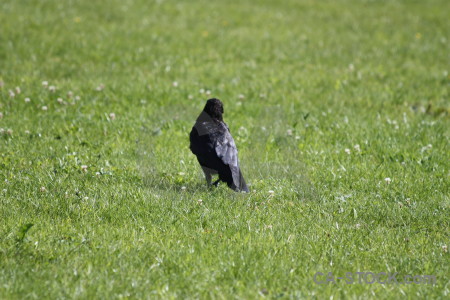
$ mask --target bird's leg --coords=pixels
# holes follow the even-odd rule
[[[212,182],[211,184],[212,180],[212,175],[209,173],[205,173],[205,176],[207,183],[208,186],[211,186]]]
[[[209,172],[208,168],[202,166],[202,169],[205,175],[206,181],[207,181],[207,185],[209,186],[211,185],[212,177],[211,173]]]

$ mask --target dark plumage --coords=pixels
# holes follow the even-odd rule
[[[236,191],[240,191],[249,192],[248,188],[242,175],[239,164],[238,153],[234,140],[230,133],[228,126],[223,121],[222,115],[224,112],[222,102],[218,99],[214,98],[208,100],[203,110],[197,119],[195,124],[190,134],[190,149],[196,155],[205,175],[208,185],[211,185],[212,175],[218,174],[219,179],[212,184],[216,185],[221,181],[226,182],[229,187]]]

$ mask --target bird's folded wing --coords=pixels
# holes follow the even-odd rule
[[[240,175],[240,171],[238,159],[238,152],[234,140],[231,135],[227,129],[224,133],[219,136],[216,143],[215,150],[217,155],[222,162],[230,168],[231,173],[233,180],[234,185],[238,187],[241,180]]]
[[[231,167],[238,167],[238,152],[233,138],[227,128],[227,130],[222,131],[216,140],[215,149],[217,155],[222,161],[225,165],[229,165]]]

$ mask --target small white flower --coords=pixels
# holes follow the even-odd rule
[[[4,115],[2,114],[4,113],[0,112],[0,119],[2,119]]]
[[[269,196],[274,196],[274,192],[275,193],[273,190],[269,190],[269,192],[268,190]]]
[[[288,129],[286,133],[288,136],[292,136],[293,133],[291,129]]]
[[[43,81],[42,84],[43,87],[46,88],[48,87],[48,81]]]
[[[350,71],[353,71],[354,69],[354,65],[353,64],[349,64],[349,67],[348,67]]]
[[[191,100],[193,99],[193,96],[192,95],[188,95],[188,99]]]
[[[444,252],[445,253],[449,252],[448,251],[448,249],[447,245],[443,245],[442,248],[442,249]]]
[[[240,101],[236,102],[237,107],[238,106],[241,106],[243,104],[241,103],[243,102]]]
[[[432,148],[432,145],[430,144],[427,145],[421,148],[421,152],[427,151],[428,150]]]
[[[9,91],[9,97],[14,98],[15,96],[15,95],[14,91],[10,90]]]
[[[178,82],[176,81],[175,80],[172,84],[173,87],[178,87]]]
[[[100,85],[96,87],[96,91],[102,91],[104,88],[105,87],[104,84],[100,84]]]
[[[185,191],[186,189],[185,185],[184,187],[183,185],[181,188],[182,191]]]
[[[57,102],[61,104],[63,103],[63,99],[61,98],[57,98]]]
[[[81,99],[80,96],[75,96],[75,100],[78,101]]]
[[[44,111],[47,111],[48,109],[48,107],[46,106],[42,106],[42,110]]]
[[[87,197],[84,197],[84,200],[87,200],[85,201],[89,200],[89,197],[85,196]]]
[[[87,172],[88,166],[86,165],[81,165],[81,169],[83,172]]]
[[[356,229],[359,229],[361,226],[359,223],[355,225]]]
[[[109,116],[110,120],[115,120],[116,118],[116,117],[115,113],[110,113]]]
[[[347,148],[343,151],[346,151],[344,152],[350,155],[351,154],[351,150]]]
[[[13,131],[12,129],[7,129],[6,131],[7,135],[12,135]]]
[[[211,91],[210,90],[206,90],[205,93],[205,94],[209,96],[210,94],[211,96]]]
[[[68,91],[67,93],[67,97],[70,98],[74,97],[73,96],[73,92],[72,91]]]
[[[30,98],[28,98],[28,97],[23,100],[27,103],[29,103],[31,101]]]
[[[46,192],[47,191],[45,187],[43,185],[40,189],[41,192]]]
[[[238,97],[239,99],[243,99],[246,97],[242,94],[239,94]]]
[[[56,91],[56,87],[52,85],[50,86],[49,87],[49,91],[51,92],[55,92]]]
[[[94,173],[98,176],[102,174],[99,172]]]
[[[2,128],[0,128],[0,134],[4,134],[4,131],[6,131]]]
[[[7,189],[3,189],[2,192],[5,193],[7,192]]]
[[[15,88],[16,94],[20,94],[21,92],[21,91],[20,87],[17,87]]]
[[[358,145],[357,143],[354,147],[354,149],[358,152],[360,152],[361,151],[359,143]]]
[[[30,134],[30,131],[29,130],[25,130],[25,134]]]
[[[183,176],[186,174],[183,172],[179,172],[178,175]]]
[[[206,91],[202,88],[202,89],[199,90],[199,93],[202,94]]]
[[[200,205],[204,204],[203,203],[203,200],[202,199],[198,199],[197,203]]]
[[[261,93],[259,96],[261,98],[266,98],[267,97],[266,94]]]
[[[298,140],[300,139],[300,136],[295,136],[295,139]]]
[[[390,184],[391,182],[391,178],[388,177],[384,179],[387,184]]]

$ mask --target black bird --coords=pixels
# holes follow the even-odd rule
[[[249,192],[239,166],[238,153],[234,140],[230,133],[229,128],[223,120],[222,115],[224,111],[222,102],[219,99],[213,98],[208,100],[203,110],[197,119],[190,133],[190,149],[197,157],[198,161],[201,166],[206,178],[208,185],[211,185],[212,175],[218,174],[219,179],[212,184],[216,185],[221,181],[226,182],[229,187],[238,192],[240,191]]]

